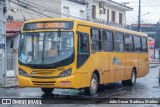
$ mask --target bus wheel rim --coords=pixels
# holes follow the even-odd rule
[[[135,73],[133,71],[132,76],[132,83],[136,82],[135,81]]]
[[[96,92],[97,87],[97,83],[96,79],[93,78],[91,82],[91,90],[94,92]]]

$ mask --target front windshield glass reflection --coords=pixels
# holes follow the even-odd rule
[[[22,34],[20,38],[19,55],[19,60],[21,63],[28,64],[52,64],[63,60],[69,57],[73,54],[73,32],[40,32],[42,33],[36,32],[38,33],[28,33]]]

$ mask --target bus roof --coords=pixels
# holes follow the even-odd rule
[[[137,32],[132,30],[129,30],[121,28],[111,26],[97,23],[95,25],[95,22],[87,21],[78,19],[70,18],[41,18],[39,19],[29,20],[24,23],[28,23],[36,22],[49,21],[74,21],[78,24],[76,25],[83,25],[92,27],[106,29],[115,31],[120,32],[131,34],[135,35],[139,35],[143,36],[148,37],[147,34],[141,32]]]

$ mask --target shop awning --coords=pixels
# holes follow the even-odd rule
[[[21,29],[23,26],[24,22],[20,21],[7,21],[6,25],[6,29],[7,37],[10,37],[15,36],[20,33]]]

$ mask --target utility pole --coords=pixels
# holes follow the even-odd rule
[[[6,1],[8,0],[0,0],[0,85],[4,85],[5,81],[6,73],[6,20],[5,15],[7,11]]]
[[[139,4],[138,17],[138,30],[140,33],[141,29],[141,0],[139,0]]]

